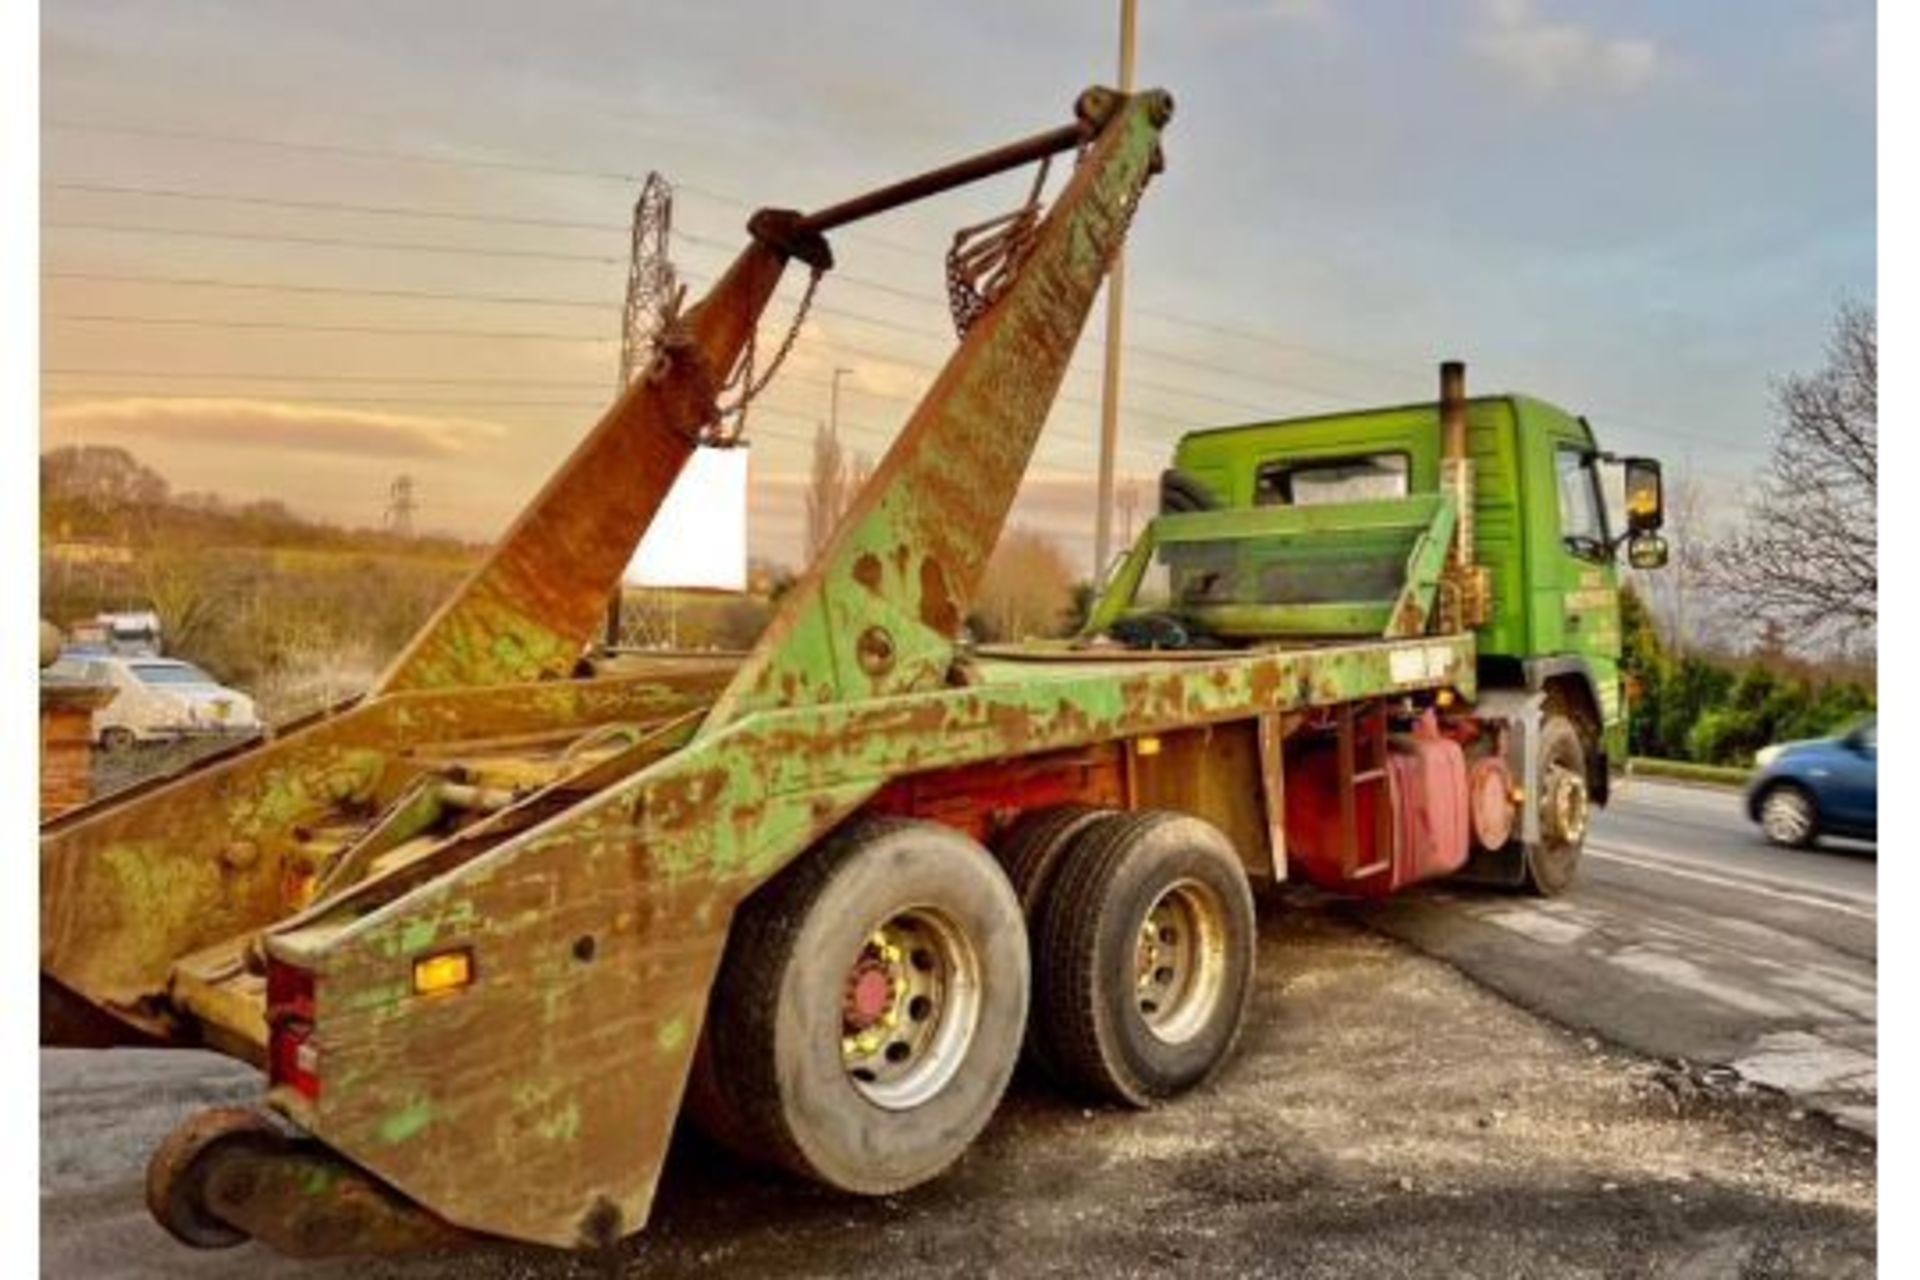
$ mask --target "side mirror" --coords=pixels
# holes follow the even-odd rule
[[[1669,555],[1668,544],[1664,538],[1654,533],[1635,533],[1628,542],[1627,550],[1629,566],[1637,570],[1650,570],[1662,568],[1668,563]]]
[[[1628,533],[1633,534],[1652,533],[1660,528],[1664,521],[1664,507],[1661,465],[1656,459],[1631,457],[1623,460],[1624,472],[1624,492]],[[1664,543],[1660,562],[1665,563]]]

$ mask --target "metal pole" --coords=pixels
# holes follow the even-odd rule
[[[1116,252],[1107,279],[1107,308],[1096,509],[1094,582],[1099,582],[1111,558],[1115,456],[1117,452],[1120,362],[1124,300],[1124,248]],[[1134,84],[1136,0],[1122,0],[1119,69],[1119,86],[1122,93],[1132,93]]]

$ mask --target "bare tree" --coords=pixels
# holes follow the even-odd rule
[[[1837,315],[1825,366],[1814,374],[1789,376],[1775,387],[1780,426],[1771,459],[1748,509],[1745,528],[1717,548],[1712,567],[1716,584],[1744,601],[1752,617],[1779,622],[1809,641],[1832,641],[1872,629],[1877,621],[1877,338],[1875,312],[1869,307],[1846,303]]]
[[[974,613],[986,638],[1014,640],[1030,636],[1058,635],[1072,616],[1074,577],[1069,561],[1054,539],[1024,526],[1014,526],[1000,539],[986,567],[974,601]]]
[[[808,491],[806,495],[807,551],[809,563],[819,554],[843,512],[847,489],[847,460],[836,435],[822,424],[816,430],[813,441]]]
[[[864,455],[847,453],[842,447],[836,434],[824,424],[815,430],[806,502],[808,559],[816,557],[846,512],[852,500],[871,474],[872,467]]]
[[[1708,523],[1705,496],[1697,479],[1687,470],[1670,466],[1665,479],[1665,513],[1663,532],[1670,546],[1670,562],[1660,570],[1635,574],[1640,590],[1663,634],[1662,640],[1668,652],[1680,657],[1693,648],[1695,637],[1711,626],[1716,603],[1711,595],[1714,547]]]

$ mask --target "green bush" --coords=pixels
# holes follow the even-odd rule
[[[1646,608],[1629,587],[1622,590],[1623,670],[1630,687],[1629,742],[1632,755],[1721,766],[1749,766],[1756,751],[1773,742],[1827,736],[1875,706],[1873,688],[1856,681],[1822,678],[1816,668],[1788,660],[1777,652],[1734,659],[1689,655],[1677,658],[1665,651]]]

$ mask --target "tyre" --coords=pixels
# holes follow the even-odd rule
[[[1255,927],[1251,892],[1238,857],[1224,834],[1198,818],[1167,812],[1110,814],[1080,834],[1064,859],[1036,918],[1035,1025],[1044,1059],[1064,1085],[1093,1097],[1141,1108],[1197,1085],[1217,1071],[1236,1041],[1251,990]]]
[[[1024,813],[997,843],[995,850],[1017,895],[1029,931],[1031,972],[1038,973],[1043,963],[1037,954],[1039,913],[1066,851],[1083,832],[1115,811],[1081,805],[1062,805]],[[1020,1059],[1029,1069],[1057,1079],[1058,1071],[1049,1059],[1046,1039],[1030,1024]]]
[[[1562,706],[1550,701],[1543,714],[1539,752],[1539,772],[1535,785],[1540,812],[1540,838],[1525,847],[1525,889],[1539,897],[1556,897],[1568,891],[1576,876],[1590,816],[1586,740],[1577,721]]]
[[[1026,919],[1032,921],[1066,849],[1082,831],[1114,811],[1081,805],[1063,805],[1024,813],[997,843],[995,851],[1015,891]]]
[[[1029,963],[1025,928],[1017,899],[1001,868],[981,846],[959,833],[931,822],[859,819],[831,836],[749,898],[738,911],[710,1003],[702,1108],[722,1118],[723,1144],[835,1189],[862,1195],[888,1195],[930,1180],[952,1164],[987,1124],[1015,1067],[1027,1015]]]
[[[1216,509],[1219,503],[1209,489],[1196,478],[1176,469],[1162,471],[1161,482],[1161,510],[1162,514],[1196,512]]]
[[[1777,783],[1764,793],[1758,805],[1759,820],[1763,834],[1771,843],[1788,848],[1806,848],[1816,840],[1818,833],[1818,815],[1814,799],[1806,789],[1794,783]]]

